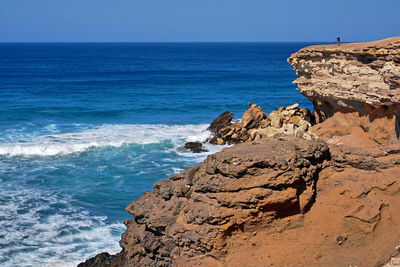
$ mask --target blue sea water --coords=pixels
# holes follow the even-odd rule
[[[2,43],[0,47],[0,263],[4,266],[73,266],[87,258],[104,251],[118,252],[120,235],[125,230],[122,220],[132,217],[123,210],[133,200],[152,188],[154,183],[201,161],[222,147],[208,145],[209,153],[192,154],[181,147],[187,141],[203,141],[209,134],[206,129],[209,122],[224,111],[231,111],[239,119],[250,101],[260,105],[268,112],[281,106],[295,103],[310,108],[310,103],[296,91],[292,82],[296,75],[286,60],[290,54],[311,43],[30,43]]]

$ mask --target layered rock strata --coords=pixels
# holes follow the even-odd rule
[[[188,267],[194,262],[203,262],[216,263],[226,252],[226,243],[235,233],[250,229],[255,226],[266,225],[277,219],[303,213],[308,210],[314,201],[316,185],[319,173],[324,167],[330,156],[328,147],[322,143],[318,143],[292,137],[283,137],[274,139],[263,139],[255,142],[241,144],[224,150],[208,157],[206,161],[166,180],[155,184],[153,192],[146,192],[144,196],[134,201],[127,207],[127,211],[133,215],[135,219],[126,221],[127,230],[123,235],[120,244],[123,249],[116,257],[111,266],[171,266],[176,263]]]
[[[353,139],[358,139],[355,146],[393,143],[398,141],[400,137],[400,124],[399,120],[400,110],[400,37],[365,43],[356,43],[313,46],[304,48],[291,55],[288,61],[296,69],[297,76],[296,83],[300,92],[312,101],[314,105],[316,122],[320,124],[314,129],[316,134],[332,143],[354,145]]]
[[[382,266],[392,257],[388,266],[400,266],[400,212],[398,208],[400,204],[400,145],[382,147],[354,148],[334,145],[330,145],[331,159],[328,166],[320,172],[316,191],[316,199],[310,210],[305,214],[299,214],[273,221],[266,227],[261,226],[255,230],[241,232],[236,235],[234,239],[230,239],[226,248],[228,252],[223,258],[220,266],[333,266]]]
[[[278,134],[283,134],[300,137],[310,140],[313,136],[311,129],[312,118],[311,113],[308,109],[299,108],[298,104],[290,105],[286,107],[281,107],[277,110],[273,111],[267,116],[261,107],[251,103],[249,103],[249,109],[246,110],[243,115],[241,121],[232,122],[233,114],[225,112],[215,119],[211,124],[209,128],[213,135],[209,143],[221,145],[224,144],[231,144],[254,141],[263,138],[272,137]]]
[[[134,201],[128,206],[127,211],[134,215],[134,219],[126,221],[127,229],[120,242],[122,251],[114,257],[104,253],[87,261],[80,266],[260,266],[381,266],[391,258],[394,263],[399,256],[400,234],[400,176],[400,145],[354,149],[346,146],[326,145],[322,142],[310,141],[285,135],[281,137],[269,138],[237,145],[211,156],[204,162],[155,185],[153,191]]]

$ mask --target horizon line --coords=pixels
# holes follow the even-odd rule
[[[0,44],[25,43],[337,43],[334,41],[0,41]],[[343,43],[362,42],[364,41],[352,41],[346,42],[348,41],[344,42],[340,42]]]

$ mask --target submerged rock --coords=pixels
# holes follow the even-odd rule
[[[203,144],[200,142],[187,142],[186,144],[185,142],[184,148],[187,149],[191,150],[194,154],[195,153],[207,152],[207,150],[202,148]]]

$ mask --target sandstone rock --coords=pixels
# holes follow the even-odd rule
[[[334,45],[313,46],[301,49],[290,57],[289,62],[296,70],[297,78],[294,82],[298,85],[300,92],[312,101],[314,105],[316,122],[320,123],[330,120],[335,120],[335,122],[328,122],[319,126],[315,133],[325,140],[330,140],[333,136],[343,144],[352,145],[351,139],[360,139],[356,133],[362,133],[362,138],[366,147],[372,144],[387,144],[399,141],[400,133],[400,37],[397,37],[379,41],[366,43],[354,43]],[[361,141],[356,145],[363,145]]]
[[[285,109],[287,110],[291,110],[298,109],[299,108],[299,104],[295,103],[295,104],[287,106]]]
[[[217,145],[221,145],[225,144],[225,141],[221,138],[216,138],[216,143]]]
[[[234,116],[235,115],[226,111],[220,115],[214,120],[212,122],[208,128],[208,130],[212,132],[213,133],[215,133],[224,128],[231,125],[231,120],[232,120]]]
[[[317,195],[314,203],[309,211],[300,217],[293,216],[273,221],[267,228],[263,225],[237,235],[226,248],[227,253],[223,258],[222,266],[245,266],[251,261],[251,266],[289,266],[294,262],[299,266],[384,266],[396,266],[399,257],[389,258],[399,253],[394,249],[399,245],[400,235],[400,211],[398,207],[400,203],[400,185],[399,180],[400,166],[392,163],[394,158],[400,158],[400,150],[395,149],[400,145],[388,147],[354,148],[332,145],[330,149],[332,159],[327,167],[320,172],[317,187]],[[308,197],[305,190],[299,198]],[[257,237],[251,235],[253,230],[257,230]],[[257,243],[256,248],[250,243]]]
[[[262,109],[262,108],[254,104],[250,103],[249,104],[249,109],[245,111],[241,120],[243,127],[248,128],[246,129],[256,128],[260,125],[261,121],[265,119],[266,115]]]
[[[278,112],[273,112],[275,111],[271,112],[269,116],[268,116],[271,121],[271,126],[275,128],[281,128],[283,124],[282,118],[281,117]]]
[[[277,134],[283,134],[299,136],[310,139],[314,136],[311,132],[311,114],[309,110],[305,109],[300,109],[298,104],[294,104],[287,107],[282,107],[277,110],[273,111],[267,116],[259,106],[250,103],[248,111],[247,109],[242,117],[242,121],[233,123],[217,131],[210,140],[210,143],[215,144],[231,144],[252,141],[273,136]],[[302,134],[298,134],[301,130]]]
[[[126,222],[127,230],[123,235],[120,243],[123,249],[114,260],[123,266],[171,266],[178,258],[189,266],[193,259],[219,258],[224,254],[226,244],[232,235],[256,224],[269,224],[272,220],[301,213],[309,209],[315,196],[315,184],[319,174],[329,156],[329,150],[325,144],[287,137],[279,139],[264,139],[252,144],[248,143],[238,145],[211,156],[204,162],[156,185],[153,191],[134,201],[127,207],[127,211],[136,217]],[[304,192],[307,196],[301,197]]]

